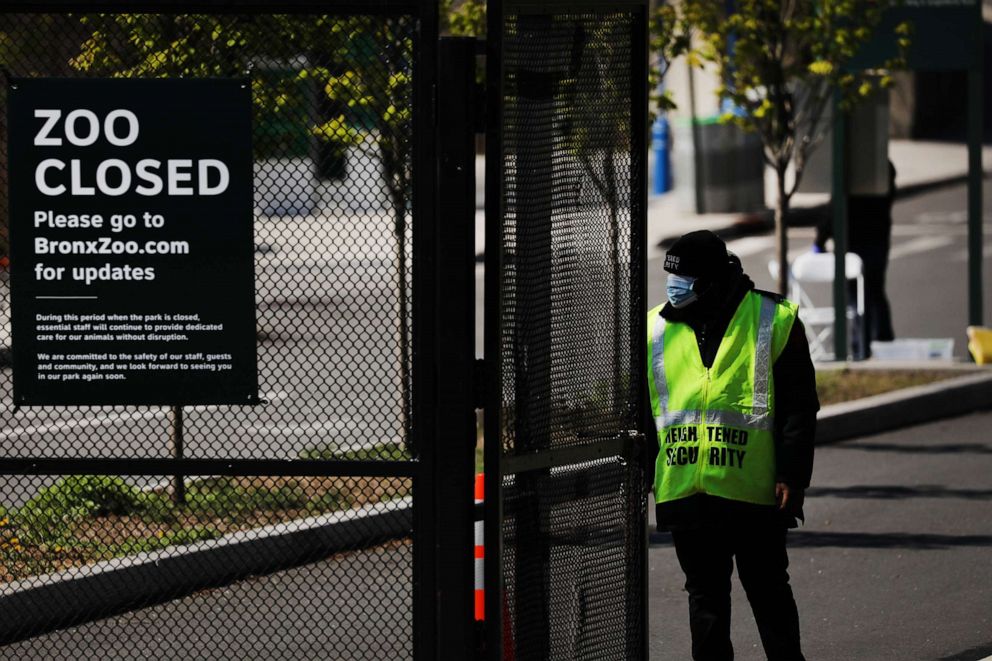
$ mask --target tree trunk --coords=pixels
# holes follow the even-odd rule
[[[407,312],[409,303],[408,288],[408,276],[406,270],[406,255],[407,251],[406,232],[406,209],[405,200],[399,200],[393,197],[394,229],[396,240],[396,264],[398,271],[399,342],[400,356],[401,404],[401,422],[405,448],[411,455],[415,454],[410,433],[411,410],[410,383],[410,367],[411,353],[409,343],[409,323]]]
[[[777,168],[776,172],[777,182],[777,195],[775,208],[776,258],[779,265],[777,283],[777,292],[785,297],[788,293],[789,273],[787,225],[786,220],[788,209],[789,199],[785,190],[785,168]]]
[[[604,158],[604,174],[610,218],[609,234],[610,238],[610,259],[612,268],[613,290],[612,308],[613,312],[613,384],[610,390],[613,400],[609,405],[615,416],[620,416],[621,398],[621,354],[622,315],[620,279],[619,204],[617,185],[617,175],[614,159],[616,154],[607,148]]]

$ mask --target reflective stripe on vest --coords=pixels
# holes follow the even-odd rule
[[[758,414],[746,414],[730,411],[710,411],[706,422],[748,429],[771,430],[773,421],[767,411],[770,378],[773,328],[775,308],[775,301],[762,296],[752,381],[754,385],[753,410],[763,412]],[[665,319],[658,313],[655,320],[652,342],[652,370],[661,408],[662,415],[654,418],[657,430],[670,426],[702,423],[703,411],[691,410],[668,411],[668,391],[664,368],[664,333],[666,325]]]
[[[772,365],[782,350],[796,316],[796,305],[786,301],[781,303],[751,291],[736,310],[710,369],[703,365],[693,331],[684,324],[667,325],[656,307],[649,318],[648,337],[651,344],[649,386],[660,448],[656,468],[655,495],[658,502],[683,498],[698,492],[760,504],[774,503],[774,407]]]

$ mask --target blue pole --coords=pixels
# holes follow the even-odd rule
[[[660,114],[652,125],[652,146],[655,164],[654,170],[653,189],[653,194],[664,194],[672,189],[670,159],[670,127],[667,118]]]

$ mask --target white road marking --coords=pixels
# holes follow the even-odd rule
[[[969,254],[967,250],[963,250],[956,253],[952,256],[952,261],[961,262],[968,261],[969,257]],[[983,258],[988,259],[992,258],[992,243],[984,246],[982,253],[983,254]]]
[[[0,432],[0,441],[16,439],[23,435],[45,434],[72,429],[79,429],[117,424],[121,422],[130,422],[144,420],[163,419],[169,414],[168,410],[161,410],[122,414],[106,414],[98,417],[69,421],[59,421],[53,424],[10,428]]]
[[[747,237],[730,241],[726,244],[728,249],[739,257],[745,257],[760,253],[774,246],[774,237],[764,236]]]
[[[82,429],[96,427],[109,426],[124,422],[133,422],[145,420],[166,419],[171,413],[171,409],[163,407],[158,409],[125,413],[95,413],[93,417],[69,420],[58,420],[50,424],[29,425],[5,429],[0,432],[0,441],[15,439],[25,434],[46,434],[74,429]],[[223,405],[184,406],[186,412],[199,412],[214,411],[220,409]],[[272,402],[287,398],[287,393],[280,391],[262,394],[262,398]],[[21,410],[30,416],[36,416],[45,410],[28,407]]]
[[[945,247],[954,243],[954,238],[946,236],[923,236],[893,246],[890,251],[890,260],[900,259],[914,254],[921,253],[940,248]]]
[[[330,421],[321,423],[293,424],[274,423],[258,426],[250,426],[243,429],[244,433],[255,435],[282,436],[308,436],[316,434],[323,434],[329,432],[351,431],[361,428],[360,423],[352,418],[334,418]]]
[[[940,234],[940,235],[959,236],[963,237],[968,235],[969,231],[967,225],[933,225],[897,224],[893,226],[892,233],[893,236],[922,236]],[[982,228],[983,234],[988,235],[992,235],[992,223],[985,223]]]
[[[968,218],[967,210],[956,210],[954,211],[940,211],[924,212],[916,215],[914,221],[918,223],[948,223],[952,224],[959,223],[966,223]]]
[[[954,211],[946,211],[924,212],[916,215],[914,219],[916,223],[961,224],[965,224],[968,220],[968,212],[964,210],[956,210]],[[986,213],[982,215],[985,222],[992,221],[992,214]]]

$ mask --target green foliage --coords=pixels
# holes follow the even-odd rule
[[[259,512],[275,512],[313,508],[304,491],[296,482],[291,481],[277,485],[246,483],[236,478],[222,477],[194,481],[187,486],[185,506],[176,506],[168,494],[160,490],[142,490],[117,476],[69,476],[42,490],[12,514],[0,516],[0,520],[15,525],[23,540],[34,543],[78,548],[82,542],[72,532],[76,524],[84,520],[113,516],[135,516],[147,523],[181,524],[180,528],[164,533],[171,539],[185,539],[184,535],[202,535],[207,533],[182,524],[188,517],[224,520],[234,522]],[[324,494],[325,504],[335,501]]]
[[[485,37],[486,32],[486,5],[485,0],[440,0],[441,33],[456,36]]]
[[[330,444],[304,450],[299,453],[300,459],[313,460],[358,460],[369,461],[378,460],[401,461],[409,459],[409,455],[403,444],[391,442],[371,447],[342,451],[336,445]]]
[[[737,0],[732,14],[727,12],[724,4],[705,0],[689,0],[686,4],[686,19],[695,27],[700,38],[699,57],[716,65],[722,83],[717,94],[731,101],[739,111],[725,115],[722,119],[761,135],[767,163],[782,175],[791,162],[797,174],[789,197],[797,187],[810,152],[822,141],[829,128],[824,125],[825,108],[835,92],[839,93],[842,109],[847,110],[882,86],[891,85],[891,78],[876,71],[857,71],[848,66],[860,49],[869,41],[885,10],[897,0],[790,0]],[[908,26],[900,26],[904,49],[908,44]],[[900,57],[886,64],[886,70],[903,65]]]
[[[150,496],[116,476],[81,475],[62,478],[54,484],[41,490],[17,511],[17,521],[31,536],[44,535],[46,531],[63,527],[85,517],[132,514],[146,509]]]
[[[228,520],[235,520],[256,512],[271,512],[306,508],[308,499],[298,484],[292,481],[278,486],[253,484],[246,486],[236,478],[220,477],[194,481],[187,489],[185,510],[193,514],[208,516],[218,516]]]
[[[822,406],[855,400],[900,389],[923,385],[950,378],[961,376],[964,372],[952,370],[901,370],[855,369],[844,368],[819,370],[816,374],[816,388]]]
[[[412,30],[408,22],[358,16],[317,16],[273,15],[261,20],[251,16],[216,14],[101,14],[82,18],[91,32],[71,64],[79,71],[116,77],[191,77],[246,76],[252,69],[252,91],[256,122],[268,127],[297,125],[303,133],[347,147],[369,142],[378,145],[387,186],[397,213],[406,213],[410,188],[411,114]],[[325,95],[324,117],[316,113],[316,96]]]
[[[692,44],[693,27],[684,9],[685,5],[681,3],[673,4],[662,2],[652,9],[649,18],[649,48],[652,55],[652,62],[649,68],[649,85],[651,92],[651,121],[657,113],[676,109],[676,104],[671,94],[660,90],[662,82],[672,62],[677,58],[690,52]]]
[[[222,536],[222,532],[216,528],[211,526],[196,525],[191,527],[186,527],[168,530],[158,534],[146,537],[124,539],[114,544],[98,544],[91,547],[92,553],[107,557],[115,557],[159,550],[176,545],[186,545],[218,538]]]
[[[870,39],[884,12],[898,0],[736,0],[731,14],[724,3],[711,0],[686,0],[686,18],[696,29],[701,42],[694,55],[715,65],[722,83],[716,93],[737,108],[720,119],[761,135],[765,163],[775,170],[777,181],[775,220],[777,244],[776,256],[780,264],[788,261],[786,218],[790,199],[799,187],[810,154],[824,139],[830,128],[825,120],[825,111],[835,94],[840,98],[840,109],[846,111],[872,94],[879,87],[891,84],[891,78],[878,72],[857,70],[849,65],[859,51]],[[900,25],[900,57],[886,64],[886,69],[901,66],[908,40],[908,28]],[[786,270],[782,268],[778,281],[778,291],[784,294],[787,287]],[[793,173],[791,187],[785,181],[790,165]]]

